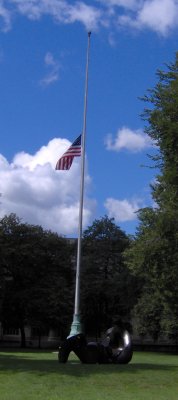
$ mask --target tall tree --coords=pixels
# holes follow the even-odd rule
[[[124,263],[123,254],[129,243],[129,239],[125,233],[118,227],[114,224],[114,219],[110,219],[106,216],[99,220],[95,220],[92,225],[84,232],[83,247],[82,285],[82,305],[83,317],[85,324],[87,333],[95,334],[99,336],[103,330],[109,327],[116,319],[123,318],[129,318],[130,309],[133,298],[134,286],[129,272]]]
[[[136,308],[136,312],[138,319],[139,331],[142,333],[146,331],[156,338],[161,334],[166,334],[174,338],[178,327],[178,271],[177,267],[178,261],[178,206],[177,202],[178,190],[178,54],[177,52],[175,62],[166,66],[166,71],[157,71],[158,82],[154,89],[149,90],[147,95],[142,99],[151,106],[144,110],[143,117],[147,122],[146,132],[153,141],[157,149],[157,153],[150,156],[153,162],[154,167],[158,168],[159,172],[156,176],[155,183],[151,186],[153,199],[157,205],[154,209],[147,208],[140,210],[139,215],[140,223],[136,235],[136,239],[128,253],[128,262],[133,271],[143,279],[142,294]]]
[[[40,335],[43,329],[55,328],[64,329],[69,322],[70,314],[72,313],[71,306],[72,271],[71,262],[71,250],[69,245],[65,239],[49,231],[45,231],[40,227],[22,223],[16,215],[12,214],[0,220],[0,240],[1,266],[0,268],[3,286],[1,314],[1,320],[4,326],[11,326],[21,328],[22,346],[25,346],[25,331],[24,327],[28,324],[38,329]]]
[[[169,210],[173,206],[177,211],[178,182],[178,54],[177,52],[175,62],[168,65],[166,71],[159,70],[157,73],[158,81],[154,89],[149,90],[148,94],[142,99],[152,105],[151,109],[146,107],[143,116],[148,121],[148,125],[146,131],[157,147],[158,151],[157,155],[151,156],[152,159],[155,165],[159,167],[160,173],[157,177],[157,182],[152,186],[153,192],[153,197],[161,208],[162,211]]]

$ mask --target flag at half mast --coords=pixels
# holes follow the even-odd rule
[[[74,157],[82,156],[81,155],[81,134],[73,143],[57,162],[55,170],[69,170],[72,164]]]

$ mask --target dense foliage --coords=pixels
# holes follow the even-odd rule
[[[1,259],[0,274],[0,320],[5,330],[7,327],[20,328],[22,341],[22,346],[25,346],[25,326],[29,326],[38,333],[39,338],[51,328],[57,329],[60,336],[66,336],[69,332],[70,324],[72,320],[74,301],[76,246],[72,246],[68,240],[48,231],[44,231],[41,227],[22,223],[16,215],[12,214],[0,219],[0,255]],[[123,253],[131,241],[124,232],[114,224],[114,220],[105,217],[95,221],[84,233],[83,244],[81,295],[81,301],[83,320],[87,334],[100,335],[102,331],[111,326],[116,319],[123,319],[128,320],[130,316],[130,311],[136,299],[136,289],[135,280],[124,263]]]
[[[155,203],[155,208],[148,208],[140,210],[139,215],[140,222],[137,231],[135,240],[127,254],[128,263],[133,272],[142,279],[143,284],[139,301],[135,309],[135,313],[138,323],[138,329],[141,334],[150,333],[155,340],[161,335],[170,337],[175,339],[178,338],[178,228],[178,205],[177,201],[178,197],[178,53],[175,62],[166,66],[166,71],[157,71],[158,81],[155,88],[148,91],[148,95],[143,98],[145,102],[150,104],[150,108],[145,108],[143,117],[149,123],[145,130],[152,140],[157,149],[157,153],[150,156],[154,166],[159,169],[155,182],[152,186],[152,196]]]
[[[72,311],[72,295],[71,291],[72,283],[71,250],[67,241],[56,234],[44,230],[39,226],[35,226],[22,223],[16,215],[12,214],[0,220],[0,252],[1,264],[0,268],[1,290],[1,310],[0,319],[4,327],[17,327],[21,329],[22,343],[23,347],[25,344],[25,332],[24,328],[27,324],[34,328],[39,332],[39,336],[53,327],[57,328],[61,334],[65,331],[69,323]]]
[[[136,299],[136,289],[135,280],[124,263],[123,254],[130,242],[128,236],[114,223],[114,219],[110,219],[106,216],[99,220],[95,220],[92,225],[84,232],[83,249],[82,282],[82,311],[87,333],[94,334],[99,337],[101,332],[112,326],[114,322],[123,319],[127,324],[130,319],[130,312]]]

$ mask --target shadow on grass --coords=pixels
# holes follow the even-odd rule
[[[149,371],[170,372],[174,372],[178,371],[178,365],[164,364],[155,364],[153,363],[132,361],[131,363],[126,365],[106,364],[83,364],[77,359],[71,359],[65,364],[58,364],[58,358],[57,353],[41,352],[35,352],[15,353],[1,352],[0,357],[0,372],[8,373],[8,371],[12,373],[26,372],[33,373],[41,375],[59,373],[59,375],[84,376],[92,375],[98,373],[105,375],[117,373],[131,373],[135,374],[140,371]],[[156,354],[155,359],[156,361]]]

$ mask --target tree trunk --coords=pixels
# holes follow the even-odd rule
[[[38,348],[41,349],[41,332],[39,332],[38,339]]]
[[[24,326],[22,326],[21,328],[20,326],[21,338],[21,348],[26,348],[26,339]]]

